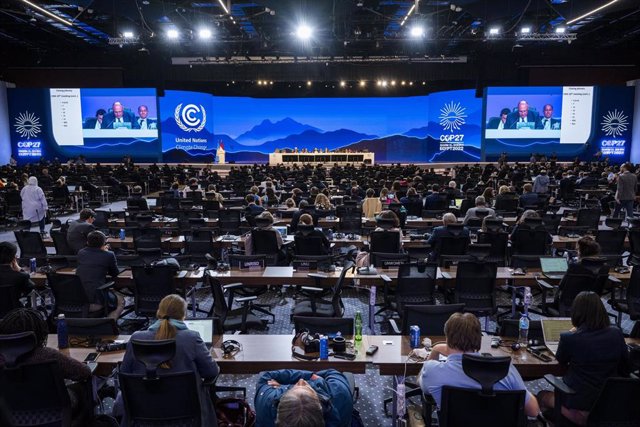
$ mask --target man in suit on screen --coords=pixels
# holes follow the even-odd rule
[[[536,113],[529,110],[529,106],[527,101],[523,100],[518,103],[517,111],[510,113],[507,118],[505,129],[510,129],[529,128],[534,129],[537,122],[538,117]]]
[[[543,117],[541,117],[536,126],[536,129],[553,130],[559,130],[561,125],[561,120],[553,118],[553,107],[550,103],[543,106]]]
[[[102,129],[107,129],[128,128],[130,129],[134,127],[133,125],[135,120],[133,114],[125,110],[123,106],[120,102],[114,102],[112,106],[112,110],[104,116]]]
[[[500,117],[491,117],[487,124],[487,129],[494,129],[501,130],[506,128],[506,124],[507,118],[510,112],[509,108],[503,108],[500,113]]]
[[[157,124],[156,120],[150,119],[148,117],[148,107],[145,105],[140,105],[138,108],[138,117],[134,123],[134,129],[157,129]]]
[[[86,120],[83,126],[84,129],[102,129],[103,127],[104,117],[106,113],[107,112],[103,109],[98,109],[96,113],[95,117],[89,118]]]

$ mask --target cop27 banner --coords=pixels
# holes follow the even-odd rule
[[[160,98],[162,145],[162,157],[164,162],[194,162],[203,163],[214,162],[217,146],[213,133],[213,112],[211,95],[203,93],[180,91],[165,91],[165,96]]]

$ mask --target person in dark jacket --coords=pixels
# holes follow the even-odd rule
[[[143,197],[142,192],[142,187],[137,185],[133,187],[131,197],[127,198],[126,202],[127,204],[127,209],[136,209],[142,211],[149,211],[147,200]]]
[[[108,275],[114,278],[119,275],[119,271],[115,254],[109,250],[105,235],[99,231],[93,231],[87,235],[87,246],[79,251],[77,257],[77,264],[76,275],[80,277],[84,289],[88,298],[93,303],[90,311],[97,311],[106,304],[110,313],[109,317],[117,318],[122,311],[123,307],[123,297],[111,291],[102,292],[98,289],[106,284],[106,276]]]
[[[353,400],[347,378],[341,373],[333,369],[327,369],[316,373],[300,370],[284,370],[263,372],[258,380],[254,404],[256,411],[256,427],[293,426],[301,425],[310,426],[343,427],[351,426],[353,407]]]
[[[161,364],[158,374],[161,376],[165,374],[184,372],[194,372],[200,383],[204,380],[213,380],[219,373],[219,368],[198,332],[189,330],[184,322],[187,312],[187,302],[176,293],[165,297],[160,301],[157,312],[157,320],[147,330],[135,332],[128,343],[122,364],[119,372],[131,374],[146,374],[146,366],[135,358],[131,340],[159,340],[176,339],[176,354],[167,366]],[[201,409],[201,426],[217,426],[216,416],[208,388],[204,384],[199,384],[199,394]],[[120,426],[126,427],[132,424],[124,412],[124,403],[121,395],[118,395],[114,406],[114,416],[124,416]]]
[[[0,284],[4,286],[14,286],[16,291],[16,296],[19,298],[27,295],[34,287],[34,283],[31,281],[29,273],[22,271],[18,263],[17,254],[17,247],[13,242],[0,242]],[[4,302],[0,302],[0,319],[5,313],[2,311],[6,310]],[[6,307],[11,306],[8,300]]]
[[[577,393],[567,396],[561,409],[561,414],[579,426],[585,426],[591,408],[595,402],[606,379],[610,377],[629,376],[629,355],[622,331],[610,325],[608,314],[598,294],[591,292],[582,292],[576,296],[572,305],[571,318],[574,327],[570,332],[562,333],[559,342],[556,358],[560,364],[569,368],[562,380]],[[542,407],[546,409],[554,409],[555,401],[554,391],[542,391],[537,395]]]
[[[95,213],[92,209],[85,208],[80,213],[79,219],[70,223],[67,232],[67,242],[69,246],[74,252],[76,254],[87,245],[87,238],[88,234],[96,229],[93,223],[95,220]]]

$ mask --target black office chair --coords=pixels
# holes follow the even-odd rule
[[[600,256],[607,259],[608,264],[613,266],[617,265],[621,265],[624,258],[623,254],[625,251],[625,243],[627,236],[627,229],[613,229],[611,230],[598,230],[596,234],[596,241],[600,246],[601,251]]]
[[[234,297],[234,290],[243,285],[236,283],[237,284],[222,285],[218,279],[213,276],[210,271],[207,271],[206,280],[211,290],[213,297],[213,304],[208,315],[210,317],[214,315],[220,319],[220,323],[224,331],[239,331],[245,334],[248,329],[266,329],[269,321],[257,317],[253,312],[252,302],[256,300],[258,296]],[[228,305],[225,296],[225,292],[229,292],[229,299],[242,305],[240,308],[232,309],[232,305]]]
[[[628,265],[640,265],[640,228],[636,227],[631,227],[628,231],[629,244],[630,248],[630,255],[627,261]]]
[[[355,214],[347,214],[341,217],[339,217],[338,230],[343,233],[349,233],[361,235],[363,230],[362,229],[362,218],[361,211],[359,216]]]
[[[370,252],[385,253],[397,254],[403,252],[399,235],[400,231],[388,231],[372,231],[369,235],[369,244]]]
[[[218,212],[218,226],[221,234],[225,234],[236,235],[240,234],[241,216],[241,211],[237,209],[220,209]]]
[[[193,427],[201,427],[201,410],[198,379],[195,372],[187,372],[159,374],[158,372],[162,364],[172,360],[176,351],[176,340],[162,340],[154,341],[132,340],[131,344],[136,360],[144,364],[146,369],[146,374],[131,374],[120,372],[119,378],[126,415],[132,425],[147,426],[178,427],[188,426]]]
[[[92,311],[92,302],[88,298],[79,276],[69,274],[47,273],[47,283],[52,291],[54,298],[54,304],[51,316],[55,317],[59,314],[65,314],[66,318],[106,317],[108,313],[108,308],[106,304],[99,308],[94,306]],[[107,292],[108,289],[114,285],[111,281],[96,290],[96,292]],[[103,297],[103,301],[107,299]]]
[[[398,267],[398,273],[394,300],[391,303],[392,308],[401,316],[405,305],[427,305],[435,303],[434,295],[438,268],[436,263],[413,263],[411,264],[403,264]]]
[[[296,255],[325,255],[329,253],[329,248],[325,247],[324,241],[321,236],[311,234],[315,229],[314,225],[299,224],[297,228],[297,232],[294,238],[294,251]]]
[[[547,304],[546,299],[548,292],[553,291],[554,287],[542,279],[536,279],[542,291],[542,310],[545,315],[557,317],[567,317],[571,315],[571,307],[576,296],[583,291],[590,291],[595,292],[601,295],[608,280],[609,267],[606,263],[606,259],[600,258],[595,258],[591,259],[583,259],[581,264],[571,264],[562,279],[555,294],[554,301],[551,305]]]
[[[470,238],[468,234],[467,235],[463,234],[463,230],[464,226],[461,224],[450,224],[446,226],[446,228],[449,234],[441,237],[436,244],[434,250],[437,255],[437,259],[431,261],[437,261],[441,267],[448,263],[457,260],[466,258],[467,254],[467,250],[470,243]]]
[[[342,317],[344,314],[344,304],[341,297],[342,292],[346,279],[346,274],[355,268],[355,264],[350,261],[346,261],[340,275],[335,284],[331,289],[331,299],[326,299],[321,297],[324,293],[324,289],[315,287],[304,286],[300,289],[313,296],[297,301],[292,311],[292,316],[325,317]],[[313,294],[319,295],[315,298]]]
[[[7,313],[17,308],[22,308],[23,306],[19,299],[20,297],[18,290],[16,286],[12,284],[0,284],[0,319],[4,317]]]
[[[640,396],[640,381],[636,378],[629,378],[611,377],[606,380],[595,403],[589,412],[587,426],[633,426],[640,425],[640,406],[637,402],[637,396]],[[548,374],[543,377],[555,388],[555,403],[553,425],[560,427],[573,427],[576,426],[562,415],[561,408],[568,395],[576,393],[562,379]]]
[[[640,267],[634,267],[632,271],[628,285],[625,290],[625,295],[619,298],[613,297],[608,301],[613,310],[617,311],[616,322],[617,326],[621,328],[622,316],[623,313],[629,314],[630,320],[635,321],[640,320]]]
[[[265,256],[268,265],[276,266],[277,265],[283,266],[288,265],[288,261],[284,246],[281,248],[278,247],[277,232],[273,229],[267,229],[255,228],[251,230],[253,254],[257,254]]]
[[[407,216],[414,216],[421,217],[422,213],[422,209],[423,205],[422,200],[419,196],[409,196],[408,202],[402,204],[406,210]]]
[[[510,391],[494,391],[494,385],[508,374],[511,357],[487,357],[468,354],[463,354],[462,359],[462,368],[466,375],[478,382],[480,390],[448,386],[442,386],[441,408],[439,414],[440,427],[449,427],[475,425],[490,425],[494,427],[524,427],[528,421],[524,411],[526,390]],[[425,405],[427,408],[426,415],[430,416],[430,405]]]
[[[542,225],[535,228],[528,227],[526,224],[520,224],[515,232],[512,236],[511,257],[511,266],[515,268],[519,267],[536,268],[540,268],[540,264],[539,257],[548,254],[549,248],[549,234]]]
[[[509,234],[503,231],[488,231],[486,232],[479,232],[477,240],[478,244],[488,244],[491,246],[488,257],[484,260],[491,262],[495,262],[498,266],[503,267],[507,265],[508,253],[508,248]]]
[[[46,265],[47,250],[43,241],[42,236],[39,232],[23,231],[14,231],[14,235],[20,250],[20,262],[28,265],[30,259],[35,257],[38,266]]]
[[[22,360],[36,348],[36,338],[32,331],[8,335],[0,335],[0,353],[5,363],[4,369],[0,371],[0,380],[3,390],[10,391],[3,395],[11,418],[20,426],[59,426],[64,427],[71,426],[71,402],[57,361],[51,361],[22,364]]]
[[[498,335],[501,337],[506,337],[516,339],[519,337],[519,319],[502,319],[499,323],[499,330]],[[539,320],[530,320],[528,336],[528,340],[537,340],[542,344],[544,340],[542,328],[542,322]]]
[[[458,265],[456,273],[456,281],[453,299],[453,303],[465,303],[464,311],[473,313],[478,317],[485,317],[485,330],[487,329],[488,321],[488,317],[497,313],[496,296],[496,291],[497,267],[496,263],[475,261],[461,261]]]
[[[89,338],[89,342],[94,342],[96,337],[107,336],[117,336],[120,332],[115,319],[111,318],[70,318],[66,320],[69,336],[84,337]]]
[[[189,256],[191,262],[196,263],[201,266],[205,266],[209,264],[206,255],[210,255],[214,253],[215,249],[213,241],[213,234],[211,230],[194,229],[185,240],[185,247],[184,254]]]
[[[420,326],[420,336],[444,336],[444,326],[446,322],[453,313],[462,313],[466,304],[439,304],[435,305],[404,305],[401,320],[401,327],[398,326],[394,319],[389,320],[395,335],[410,335],[410,326],[415,325]]]
[[[70,247],[67,241],[67,237],[66,233],[59,230],[51,230],[50,235],[53,241],[56,253],[56,255],[71,256],[75,255],[75,251]]]
[[[594,231],[598,230],[600,222],[601,210],[598,208],[582,208],[578,209],[576,223],[576,227],[585,227],[589,229]]]
[[[134,311],[136,315],[146,318],[147,323],[150,318],[155,317],[160,301],[166,296],[177,292],[174,279],[177,269],[172,266],[150,266],[152,265],[138,266],[131,266],[134,285]]]
[[[354,319],[352,318],[315,317],[299,316],[293,316],[294,331],[297,333],[301,331],[306,330],[310,333],[314,334],[318,333],[324,335],[335,334],[339,332],[342,336],[350,336],[354,335]]]

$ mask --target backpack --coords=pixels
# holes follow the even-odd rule
[[[255,425],[256,417],[255,411],[248,404],[245,399],[239,398],[218,398],[214,403],[218,423],[218,427],[251,427]]]

